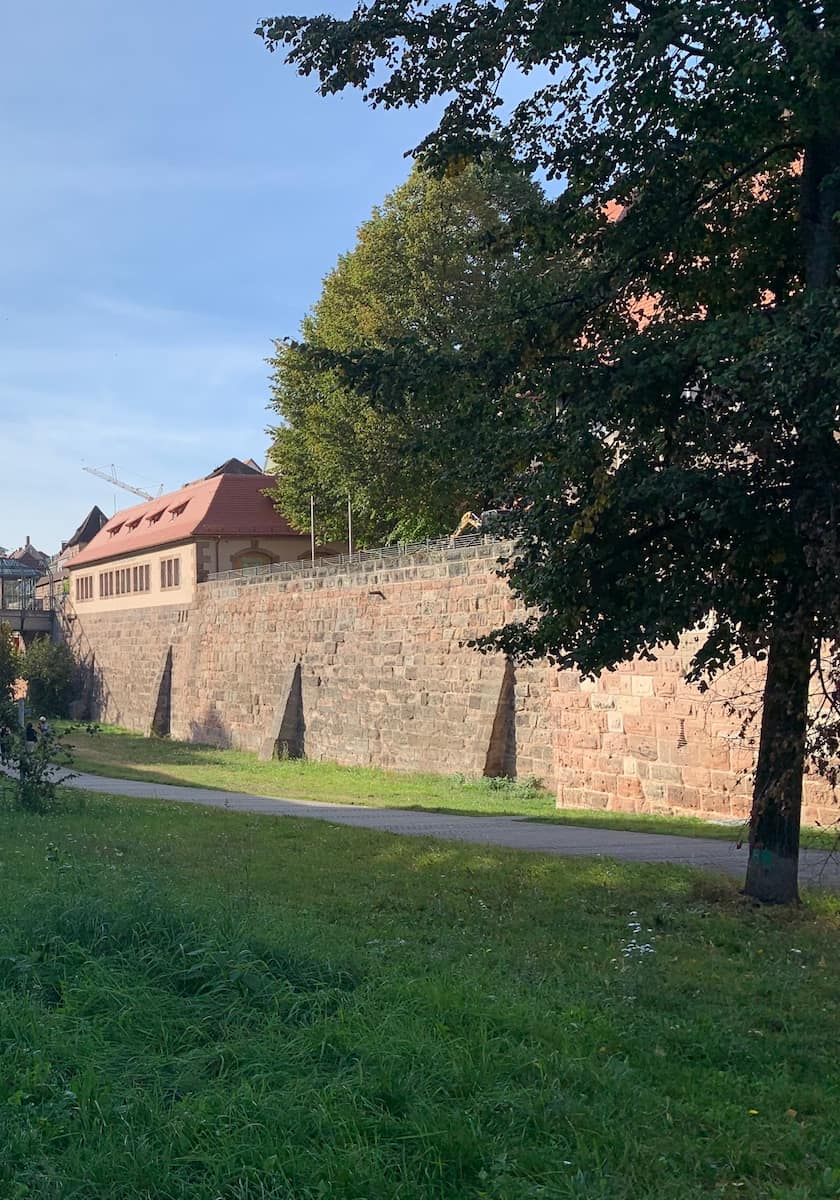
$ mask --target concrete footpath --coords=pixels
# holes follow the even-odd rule
[[[143,782],[82,774],[73,778],[70,787],[129,797],[174,801],[227,809],[231,811],[324,820],[328,822],[401,835],[434,838],[565,856],[606,857],[626,861],[675,864],[743,877],[747,859],[746,846],[738,850],[734,842],[536,822],[517,816],[474,816],[296,800],[272,799],[244,793]],[[803,884],[840,890],[840,858],[826,851],[803,850],[800,857],[800,879]]]

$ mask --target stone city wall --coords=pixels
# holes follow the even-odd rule
[[[494,568],[499,545],[491,543],[310,571],[238,576],[199,585],[192,606],[76,615],[69,626],[69,640],[88,669],[89,689],[83,704],[100,720],[199,742],[360,765],[433,772],[535,777],[557,791],[559,805],[741,817],[747,814],[754,745],[737,711],[752,704],[762,685],[758,668],[742,668],[704,695],[681,679],[691,646],[663,652],[655,662],[633,662],[590,683],[544,664],[515,668],[498,655],[482,655],[468,646],[469,640],[517,616],[515,602]],[[832,820],[838,815],[832,798],[818,781],[807,781],[805,820]]]

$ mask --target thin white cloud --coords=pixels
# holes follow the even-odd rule
[[[67,537],[95,503],[107,511],[126,504],[126,494],[82,470],[85,465],[109,469],[113,462],[119,478],[153,492],[162,485],[166,492],[208,472],[231,455],[262,457],[266,447],[262,418],[240,419],[224,424],[195,425],[189,428],[163,426],[154,416],[121,421],[93,418],[74,421],[31,412],[27,423],[7,430],[3,443],[4,467],[0,481],[0,545],[17,546],[29,535],[39,547],[51,552]]]
[[[174,323],[179,324],[196,320],[199,315],[192,311],[142,302],[129,298],[93,292],[81,292],[78,297],[78,304],[81,309],[121,321],[140,322],[146,324],[157,324],[164,323],[168,328]]]
[[[65,314],[52,314],[48,325],[61,334],[39,344],[0,344],[0,410],[4,467],[0,475],[0,545],[19,544],[28,533],[43,549],[53,549],[68,535],[94,503],[112,508],[114,489],[82,471],[83,465],[116,467],[121,478],[152,491],[162,484],[168,490],[205,473],[231,455],[260,457],[266,448],[267,340],[225,337],[219,325],[200,316],[91,291]]]

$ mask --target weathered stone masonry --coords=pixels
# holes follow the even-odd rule
[[[314,572],[245,576],[199,585],[197,601],[187,609],[139,609],[110,614],[77,614],[70,634],[79,658],[93,664],[92,709],[103,720],[148,732],[163,708],[169,715],[157,728],[176,737],[255,750],[272,747],[292,718],[290,700],[300,708],[301,745],[289,748],[313,758],[437,772],[552,777],[554,771],[548,695],[552,679],[543,667],[513,671],[497,656],[482,656],[465,644],[510,616],[514,603],[494,571],[496,548],[482,546],[391,562],[372,561],[341,571],[322,566]],[[160,692],[171,647],[169,706]]]
[[[269,753],[279,752],[345,763],[450,773],[532,776],[557,789],[558,804],[734,816],[746,814],[754,750],[724,702],[761,687],[757,671],[744,670],[705,696],[681,681],[688,648],[661,654],[656,662],[635,662],[590,683],[544,664],[514,668],[500,656],[482,656],[466,643],[516,615],[515,602],[495,569],[498,545],[489,544],[394,559],[375,559],[344,568],[319,567],[314,572],[242,576],[199,585],[196,602],[188,608],[159,608],[75,616],[68,633],[80,659],[89,666],[91,715],[137,730]],[[815,783],[807,785],[807,821],[834,819],[832,799]]]

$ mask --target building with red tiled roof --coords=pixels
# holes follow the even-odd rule
[[[274,478],[255,470],[220,470],[179,490],[117,512],[67,564],[70,575],[70,594],[73,605],[86,611],[191,603],[197,584],[214,572],[310,558],[310,536],[292,528],[263,492],[274,484]],[[344,546],[334,544],[316,549],[319,554],[340,553]]]
[[[42,572],[50,560],[50,556],[44,552],[37,549],[33,546],[27,534],[24,546],[12,551],[10,557],[18,561],[25,566]]]

